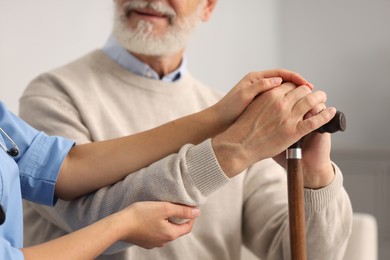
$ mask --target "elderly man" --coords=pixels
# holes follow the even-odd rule
[[[31,204],[25,205],[26,245],[38,243],[76,230],[136,201],[149,200],[161,200],[200,206],[202,214],[195,223],[191,234],[180,238],[159,249],[148,250],[119,242],[98,259],[215,259],[234,260],[239,259],[242,244],[262,259],[289,259],[289,233],[286,176],[285,170],[272,159],[297,140],[326,122],[335,114],[334,108],[325,108],[325,93],[312,91],[306,86],[296,87],[292,84],[284,84],[257,97],[232,125],[214,137],[197,144],[183,145],[179,152],[166,157],[130,175],[122,181],[72,202],[59,201],[54,210]],[[20,115],[35,127],[51,134],[63,135],[82,143],[127,135],[151,128],[173,119],[196,112],[217,102],[222,96],[203,85],[187,71],[183,52],[191,33],[199,21],[208,21],[218,0],[116,0],[115,21],[112,35],[102,49],[96,50],[65,66],[40,76],[31,83],[21,98]],[[343,185],[342,173],[330,160],[330,135],[314,133],[305,137],[303,167],[304,171],[308,259],[342,259],[351,230],[352,216],[351,204]]]

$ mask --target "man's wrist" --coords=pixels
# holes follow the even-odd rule
[[[249,166],[245,163],[247,160],[245,154],[240,144],[237,143],[230,140],[223,133],[214,137],[211,142],[214,152],[220,166],[226,175],[227,177],[231,178],[235,176],[247,168]]]
[[[332,163],[330,163],[327,168],[326,170],[319,172],[311,172],[304,175],[304,184],[305,188],[312,189],[320,189],[325,187],[329,185],[333,180],[335,176],[335,171],[334,167]]]

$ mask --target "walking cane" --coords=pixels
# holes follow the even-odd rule
[[[288,148],[286,153],[287,165],[288,196],[289,210],[290,241],[291,260],[307,260],[306,241],[305,211],[304,209],[304,197],[303,174],[301,162],[302,157],[301,148],[301,142],[300,140]],[[320,128],[316,130],[316,132],[323,133],[333,133],[339,131],[345,131],[346,125],[345,115],[341,112],[337,111],[332,120]]]

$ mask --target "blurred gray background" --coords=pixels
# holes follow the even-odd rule
[[[376,0],[312,1],[306,0],[284,1],[276,0],[223,0],[218,3],[211,21],[199,27],[190,43],[187,53],[190,71],[206,83],[224,92],[228,90],[249,71],[281,67],[297,71],[314,84],[316,89],[327,91],[329,105],[335,106],[347,115],[347,132],[333,135],[333,158],[341,167],[345,175],[345,185],[350,194],[355,211],[371,213],[377,218],[380,230],[379,235],[380,259],[390,259],[390,225],[386,222],[390,217],[390,211],[386,201],[389,196],[387,187],[390,183],[390,141],[389,104],[390,90],[390,0]],[[1,99],[17,114],[18,99],[29,81],[39,74],[68,62],[91,50],[103,46],[110,32],[112,16],[112,1],[82,0],[42,0],[38,1],[0,0],[0,77]]]

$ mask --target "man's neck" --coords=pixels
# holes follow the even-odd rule
[[[177,69],[180,65],[183,58],[183,49],[179,52],[171,55],[163,56],[152,56],[133,53],[132,54],[137,58],[143,62],[149,65],[160,77],[160,78]]]

